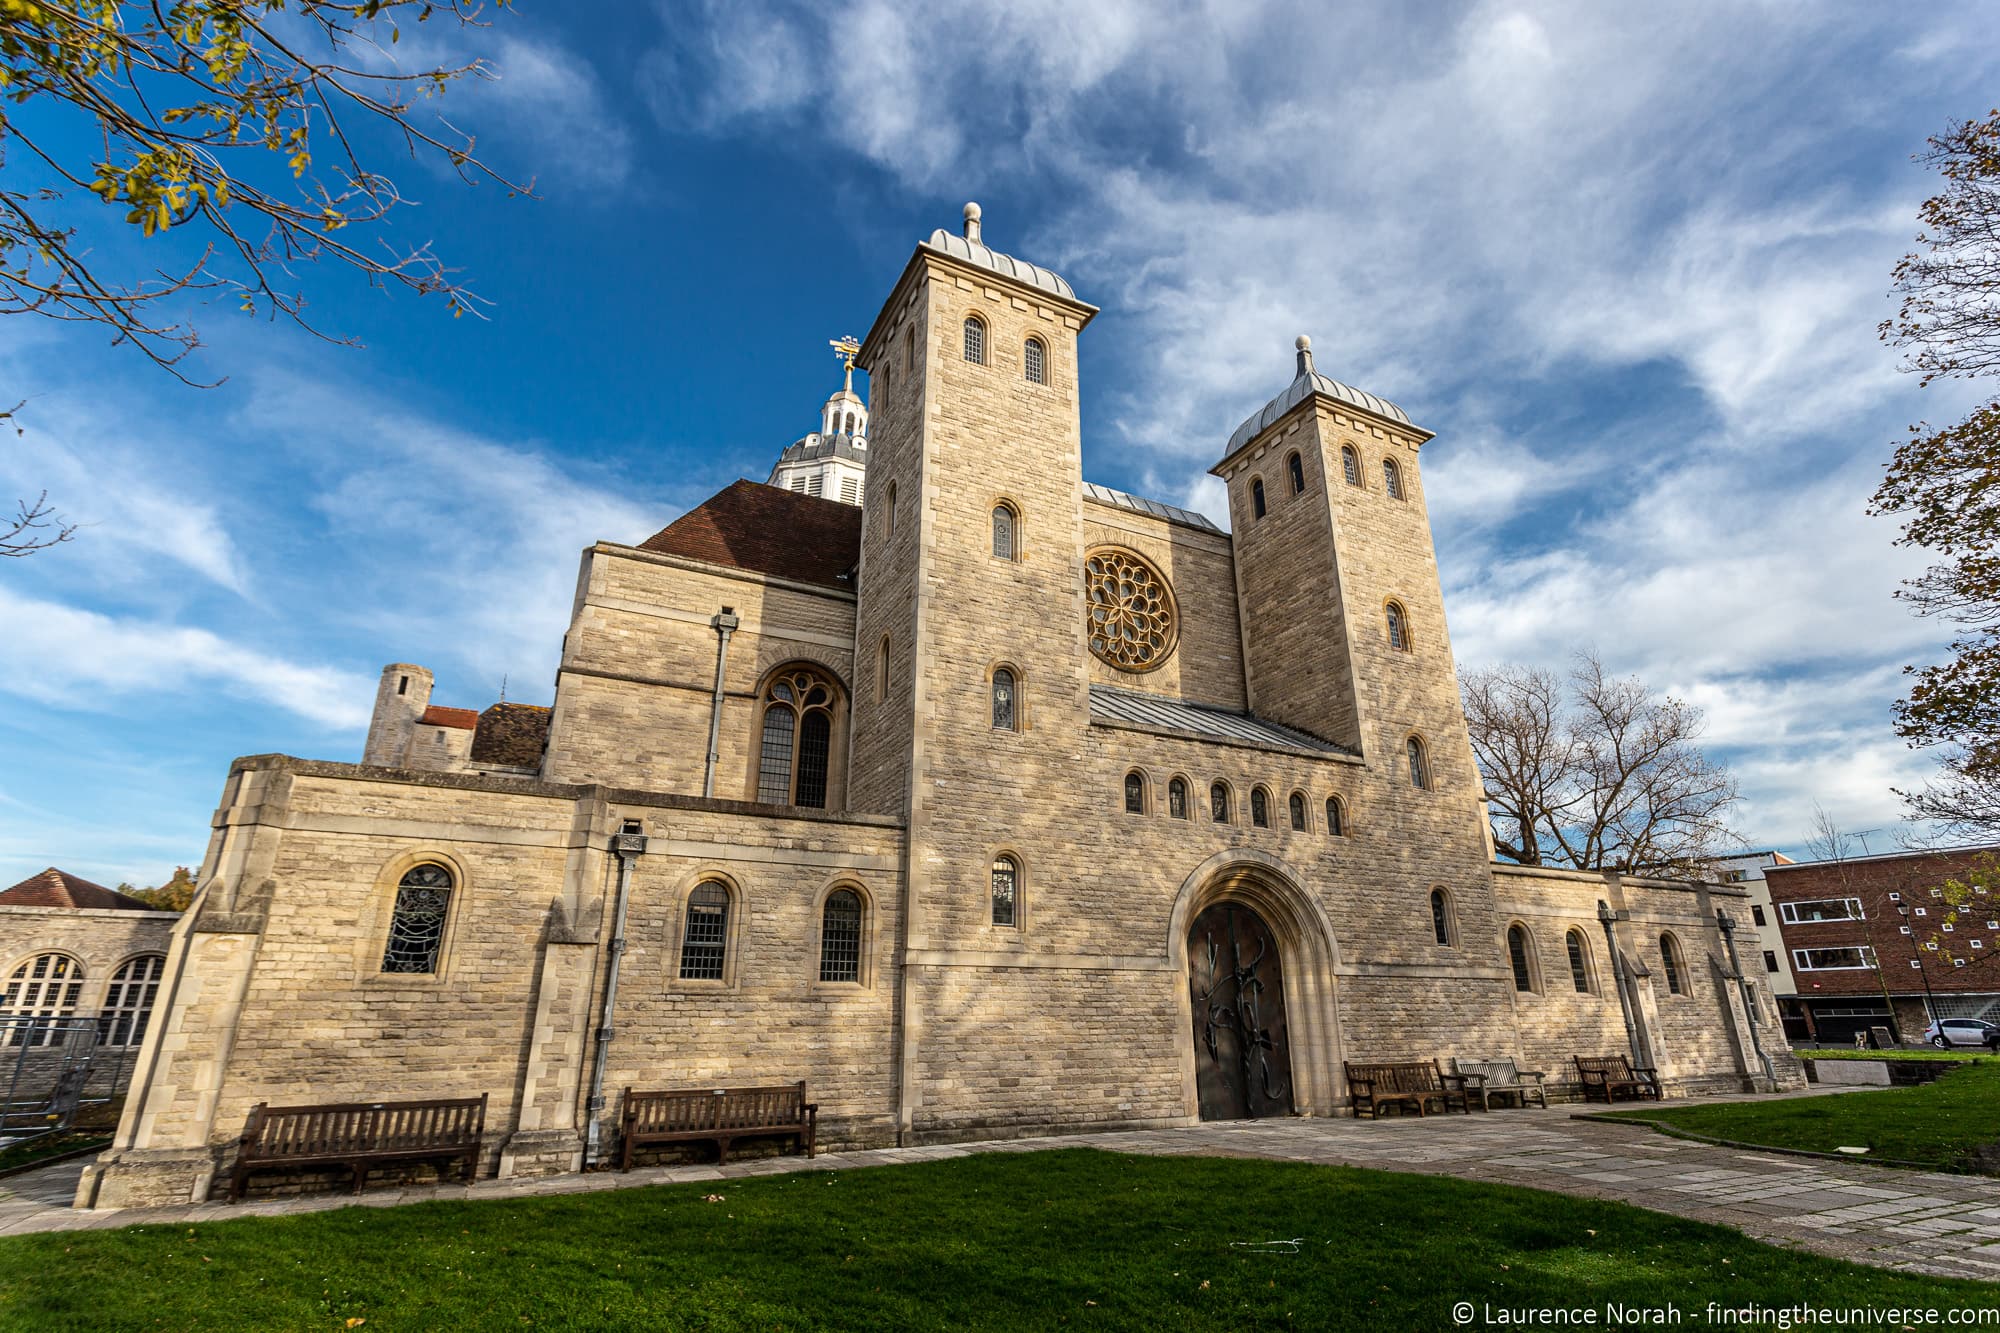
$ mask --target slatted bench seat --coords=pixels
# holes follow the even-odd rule
[[[1352,1100],[1353,1113],[1358,1117],[1365,1112],[1370,1119],[1379,1118],[1381,1107],[1392,1104],[1414,1107],[1420,1116],[1428,1114],[1428,1103],[1438,1102],[1447,1114],[1454,1106],[1469,1114],[1466,1080],[1462,1075],[1443,1073],[1437,1061],[1367,1063],[1345,1062],[1345,1072]]]
[[[1623,1095],[1635,1100],[1645,1097],[1660,1100],[1662,1093],[1657,1071],[1649,1067],[1634,1067],[1623,1054],[1601,1057],[1573,1056],[1586,1101],[1601,1099],[1608,1104]]]
[[[1454,1059],[1454,1070],[1468,1080],[1467,1093],[1469,1101],[1478,1103],[1483,1110],[1491,1110],[1494,1098],[1500,1098],[1502,1106],[1510,1096],[1521,1109],[1525,1110],[1531,1097],[1545,1110],[1548,1105],[1544,1085],[1545,1071],[1519,1070],[1511,1056],[1485,1060]]]
[[[815,1155],[817,1104],[807,1102],[805,1081],[793,1084],[765,1087],[672,1091],[635,1091],[628,1087],[623,1095],[621,1170],[630,1171],[635,1147],[675,1141],[712,1141],[718,1145],[718,1164],[725,1161],[732,1142],[739,1137],[796,1136],[809,1158]]]
[[[462,1179],[472,1180],[481,1146],[488,1097],[276,1107],[260,1103],[252,1109],[232,1169],[229,1200],[239,1200],[249,1174],[258,1170],[332,1165],[349,1167],[353,1174],[352,1193],[360,1194],[370,1165],[405,1160],[462,1161]]]

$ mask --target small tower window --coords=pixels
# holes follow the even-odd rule
[[[1587,950],[1582,933],[1574,928],[1566,932],[1566,947],[1575,991],[1579,993],[1590,993],[1590,988],[1587,961]]]
[[[1261,828],[1268,828],[1270,823],[1269,794],[1263,787],[1256,787],[1251,794],[1251,813],[1253,826]]]
[[[1017,542],[1018,528],[1017,517],[1014,510],[1005,503],[994,507],[991,516],[992,553],[995,558],[1010,561],[1018,559],[1018,547]]]
[[[1385,606],[1385,614],[1389,644],[1394,651],[1407,652],[1412,650],[1407,614],[1399,603],[1392,601]]]
[[[1506,938],[1514,985],[1517,992],[1530,993],[1535,990],[1532,963],[1532,951],[1527,931],[1521,924],[1514,924],[1509,927]]]
[[[1413,787],[1428,790],[1432,784],[1425,745],[1420,737],[1410,736],[1406,746],[1410,780]]]
[[[1225,783],[1218,781],[1211,786],[1211,815],[1213,822],[1224,824],[1231,823],[1231,806],[1229,789]]]
[[[1251,494],[1253,513],[1256,518],[1261,518],[1266,515],[1267,509],[1264,486],[1261,479],[1252,479]]]
[[[1385,459],[1383,464],[1385,488],[1387,495],[1392,499],[1401,501],[1404,497],[1399,467],[1394,460]]]
[[[451,873],[441,865],[426,863],[413,867],[401,877],[393,909],[389,935],[380,969],[383,973],[435,974],[454,885]]]
[[[1354,449],[1350,446],[1343,445],[1341,449],[1342,464],[1344,477],[1347,484],[1358,487],[1362,485],[1361,471],[1358,456]]]
[[[892,538],[895,532],[896,522],[897,487],[895,481],[890,481],[885,492],[884,519],[884,538]]]
[[[1290,825],[1294,831],[1304,832],[1307,828],[1306,803],[1303,793],[1295,792],[1288,798]]]
[[[862,905],[858,894],[851,890],[841,889],[828,896],[823,910],[820,970],[819,979],[823,982],[858,982],[859,970],[862,917]]]
[[[986,357],[986,325],[977,315],[966,317],[963,326],[963,354],[966,361],[978,364],[984,364]]]
[[[1346,836],[1344,802],[1337,796],[1329,796],[1325,803],[1328,836]]]
[[[1299,453],[1294,452],[1287,458],[1287,469],[1292,495],[1302,494],[1305,489],[1305,480],[1302,459]]]
[[[1142,774],[1135,771],[1126,776],[1124,783],[1124,799],[1126,813],[1144,814],[1145,802],[1145,782]]]
[[[1024,378],[1031,383],[1047,385],[1047,355],[1045,346],[1039,338],[1030,337],[1024,344],[1023,354]]]
[[[1189,817],[1189,791],[1187,782],[1183,778],[1176,777],[1169,782],[1169,813],[1171,818],[1186,821]]]
[[[1453,942],[1451,906],[1448,893],[1442,888],[1434,888],[1429,895],[1429,899],[1435,944],[1449,948]]]
[[[725,971],[730,895],[725,885],[712,881],[699,884],[688,897],[679,977],[686,980],[723,980]]]
[[[997,730],[1014,731],[1018,729],[1017,689],[1014,673],[1006,668],[998,668],[993,672],[991,689],[992,727]]]
[[[876,687],[876,700],[879,702],[887,699],[891,685],[891,640],[886,634],[881,641],[878,651]]]
[[[1012,857],[1002,855],[994,860],[992,867],[991,888],[991,919],[993,926],[1016,927],[1018,919],[1019,866]]]
[[[1660,939],[1660,950],[1669,993],[1675,995],[1685,994],[1684,970],[1677,940],[1670,934],[1663,934]]]
[[[914,368],[914,329],[911,325],[905,329],[904,345],[905,359],[905,372],[909,374]]]

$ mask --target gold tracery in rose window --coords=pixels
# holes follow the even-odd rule
[[[1161,666],[1176,646],[1178,619],[1172,592],[1163,575],[1140,555],[1118,548],[1100,548],[1086,556],[1087,629],[1091,653],[1124,671],[1145,672]]]

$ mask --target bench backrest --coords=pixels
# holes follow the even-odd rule
[[[1626,1056],[1619,1054],[1605,1057],[1573,1057],[1583,1082],[1616,1081],[1637,1081]]]
[[[1416,1092],[1435,1092],[1443,1090],[1440,1071],[1435,1060],[1429,1062],[1345,1063],[1348,1082],[1364,1081],[1370,1085],[1374,1094]]]
[[[1486,1060],[1472,1060],[1454,1059],[1455,1071],[1461,1074],[1482,1075],[1487,1086],[1494,1087],[1519,1085],[1521,1079],[1515,1061],[1510,1057],[1500,1057]]]
[[[803,1123],[805,1115],[805,1082],[769,1087],[680,1091],[627,1091],[622,1108],[625,1127],[640,1134],[687,1133]]]
[[[383,1103],[343,1103],[288,1107],[253,1107],[244,1137],[244,1154],[263,1159],[305,1158],[346,1154],[474,1147],[480,1144],[487,1099],[482,1097]]]

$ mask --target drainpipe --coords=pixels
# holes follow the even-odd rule
[[[1771,1084],[1772,1090],[1776,1090],[1775,1066],[1761,1046],[1755,1000],[1749,981],[1741,969],[1734,940],[1735,923],[1725,910],[1719,907],[1716,911],[1717,924],[1723,938],[1731,969],[1739,985],[1752,1049]]]
[[[1613,912],[1606,901],[1600,899],[1597,904],[1597,915],[1602,927],[1610,957],[1615,989],[1617,993],[1630,1049],[1636,1067],[1649,1063],[1641,1052],[1627,988],[1627,980],[1619,947],[1613,931],[1614,923],[1624,917],[1625,913]]]
[[[719,758],[719,726],[724,700],[724,680],[727,651],[731,635],[741,624],[730,606],[724,606],[719,614],[710,620],[711,627],[718,633],[718,650],[703,790],[704,798],[713,798],[715,776]]]
[[[626,820],[622,832],[612,837],[611,850],[620,858],[607,980],[595,1040],[595,1047],[589,1093],[583,1167],[589,1171],[599,1160],[604,1099],[602,1090],[609,1045],[615,1034],[613,1017],[624,949],[630,878],[635,859],[646,850],[647,840],[637,820]]]

